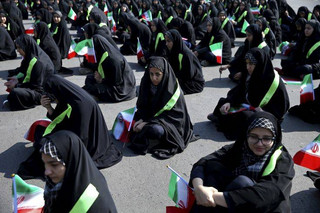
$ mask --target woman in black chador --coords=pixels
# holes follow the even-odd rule
[[[94,35],[92,36],[95,51],[95,55],[97,60],[97,65],[95,69],[95,73],[88,75],[85,81],[85,86],[82,88],[84,89],[99,100],[109,102],[119,102],[127,100],[130,100],[136,96],[136,83],[134,74],[130,66],[125,58],[118,49],[115,49],[113,45],[109,43],[107,39],[106,39],[100,35]]]
[[[180,34],[177,30],[173,29],[166,32],[165,38],[167,46],[169,50],[169,61],[172,68],[175,74],[184,93],[185,94],[189,94],[202,92],[204,85],[204,80],[202,72],[202,68],[199,60],[193,53],[186,45],[183,41]]]
[[[197,40],[201,40],[204,36],[206,32],[206,25],[209,19],[211,19],[212,18],[208,17],[206,4],[201,4],[203,5],[198,5],[198,9],[197,14],[195,19],[195,23],[193,24],[196,37]]]
[[[9,34],[4,27],[0,27],[0,61],[8,60],[13,59],[14,59],[18,56],[17,55],[15,51],[15,47],[14,43]]]
[[[213,113],[208,115],[208,119],[217,123],[219,130],[223,131],[225,135],[228,139],[236,139],[241,131],[242,124],[252,112],[250,111],[246,111],[234,113],[230,113],[230,108],[236,108],[241,106],[241,104],[246,104],[254,108],[250,110],[262,111],[260,110],[266,111],[272,114],[280,121],[282,121],[285,114],[289,108],[289,98],[284,84],[278,74],[276,74],[273,68],[272,63],[268,55],[262,50],[258,48],[252,48],[245,56],[247,71],[238,85],[229,91],[226,98],[221,98],[218,103]]]
[[[12,110],[20,110],[32,108],[40,104],[41,95],[43,94],[43,84],[47,76],[54,73],[54,66],[51,61],[47,54],[38,46],[33,38],[25,34],[18,36],[15,42],[16,42],[17,50],[23,57],[20,67],[10,72],[11,77],[9,77],[9,81],[5,83],[5,84],[10,92],[8,96],[9,108]]]
[[[184,97],[170,64],[163,57],[151,57],[150,62],[141,81],[139,96],[137,102],[137,111],[134,118],[135,122],[133,126],[133,131],[131,137],[131,143],[130,148],[140,154],[152,153],[156,157],[162,159],[170,158],[174,155],[183,151],[193,137],[193,129],[187,109]]]
[[[202,158],[193,166],[190,177],[190,185],[194,188],[194,192],[196,200],[191,212],[196,213],[200,213],[251,212],[291,212],[290,195],[292,184],[292,180],[295,174],[293,161],[289,153],[282,143],[282,134],[280,124],[274,116],[266,112],[256,112],[247,121],[240,124],[246,127],[241,131],[241,135],[233,144],[227,145],[207,156]]]
[[[43,146],[40,150],[45,168],[46,184],[44,194],[45,205],[44,206],[43,213],[56,212],[69,212],[76,209],[79,212],[86,212],[90,213],[103,212],[115,213],[117,211],[104,176],[97,168],[79,137],[71,131],[61,130],[42,139]],[[84,197],[90,196],[92,199],[79,199],[81,196]]]
[[[49,56],[53,63],[55,68],[58,73],[61,68],[62,63],[61,56],[59,49],[57,45],[52,37],[51,33],[46,23],[41,21],[36,24],[35,23],[34,36],[35,38],[37,43],[46,53]]]

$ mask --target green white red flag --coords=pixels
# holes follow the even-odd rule
[[[76,56],[77,54],[75,51],[76,43],[72,38],[70,48],[69,49],[67,58],[70,59]]]
[[[104,11],[103,12],[107,15],[109,11],[108,8],[107,3],[105,3],[104,7]]]
[[[92,39],[85,39],[77,44],[75,48],[75,51],[78,55],[85,56],[88,62],[92,63],[96,63],[97,61],[96,62],[95,52],[94,48],[93,41]]]
[[[305,102],[313,101],[315,98],[313,85],[313,81],[312,74],[307,74],[309,75],[305,75],[303,80],[301,84],[300,93],[300,104],[307,103]]]
[[[113,17],[113,12],[108,12],[107,15],[108,21],[110,24],[111,28],[111,32],[115,33],[116,31],[116,24]]]
[[[77,18],[77,16],[75,12],[72,8],[71,6],[68,14],[68,18],[69,18],[75,21]]]
[[[260,13],[260,9],[257,7],[254,7],[250,8],[250,9],[253,15],[259,15]]]
[[[312,142],[302,149],[295,154],[293,158],[294,163],[301,166],[314,170],[316,170],[320,172],[320,149],[319,151],[320,143],[320,135],[318,135]]]
[[[143,50],[141,46],[141,44],[139,40],[139,37],[137,40],[137,59],[140,60],[140,58],[144,56]]]
[[[134,124],[134,120],[133,120],[136,109],[136,107],[135,107],[123,111],[118,114],[114,122],[112,129],[112,133],[116,140],[118,140],[125,143],[129,142],[129,133],[131,129],[131,128]]]
[[[219,43],[215,43],[209,46],[209,47],[211,51],[216,57],[216,59],[217,63],[222,64],[222,54],[223,42],[217,42]]]
[[[150,23],[152,20],[152,12],[149,10],[145,11],[142,15],[142,19],[149,25],[150,25]]]
[[[238,107],[230,107],[229,112],[228,110],[228,114],[233,114],[238,112],[247,111],[254,111],[255,109],[256,108],[251,106],[247,104],[242,103],[244,104],[242,104]]]
[[[166,207],[166,211],[167,213],[180,212],[186,212],[184,213],[190,212],[191,209],[195,200],[195,198],[193,194],[193,190],[189,187],[187,182],[177,173],[171,168],[172,167],[167,166],[171,172],[171,176],[169,186],[169,190],[168,195],[176,204],[176,206],[168,206]]]
[[[51,120],[47,118],[43,118],[43,119],[36,120],[30,127],[26,133],[25,132],[24,138],[29,141],[32,142],[36,141],[35,140],[34,137],[36,129],[39,126],[41,126],[45,128],[51,123]]]
[[[246,30],[249,25],[250,27],[250,25],[244,18],[244,21],[241,29],[241,33],[246,34]]]
[[[13,175],[12,180],[12,185],[13,207],[13,212],[16,213],[41,213],[44,205],[44,201],[43,194],[44,190],[42,188],[32,185],[28,184],[22,179],[17,175]]]

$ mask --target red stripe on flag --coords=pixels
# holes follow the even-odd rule
[[[25,30],[25,34],[34,34],[34,29],[33,28],[31,29],[27,29]]]
[[[27,137],[25,139],[30,141],[33,142],[34,142],[34,137],[35,131],[37,126],[41,126],[46,127],[52,122],[48,120],[38,120],[34,122],[29,129],[29,131]]]
[[[313,93],[303,93],[305,94],[301,94],[300,97],[300,104],[305,103],[311,101],[315,100],[314,99]]]
[[[96,63],[95,57],[92,55],[85,54],[85,56],[88,62],[91,63]]]
[[[77,53],[73,51],[74,52],[69,53],[67,57],[67,59],[70,59],[76,56],[77,54]]]
[[[216,56],[217,63],[222,64],[222,57],[220,56]]]
[[[188,209],[184,209],[173,206],[166,206],[166,213],[186,213],[190,212],[186,210]]]
[[[26,208],[24,209],[18,209],[18,211],[16,212],[21,213],[41,213],[42,211],[42,206],[41,208],[33,209]]]
[[[142,51],[141,52],[140,50],[137,54],[138,61],[141,57],[145,56],[144,55]]]
[[[314,170],[320,171],[320,158],[317,156],[312,155],[306,152],[300,151],[298,152],[297,152],[293,158],[294,163],[301,166]]]

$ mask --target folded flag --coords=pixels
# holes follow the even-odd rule
[[[140,42],[138,37],[137,46],[137,59],[140,60],[140,58],[144,56],[144,55]]]
[[[41,213],[44,205],[44,194],[43,196],[44,191],[42,188],[32,185],[28,184],[22,179],[17,175],[13,175],[12,180],[12,189],[13,203],[14,213]]]
[[[228,114],[239,113],[237,112],[248,111],[254,111],[255,109],[256,108],[251,106],[247,104],[242,103],[244,104],[242,104],[238,107],[230,107],[229,112],[228,110]]]
[[[254,7],[250,8],[250,9],[253,15],[259,15],[260,13],[260,9],[257,7]]]
[[[189,187],[187,182],[177,173],[169,166],[167,166],[168,168],[171,172],[171,176],[169,185],[169,189],[168,196],[176,203],[175,207],[170,206],[166,208],[167,212],[190,212],[190,211],[195,200],[195,198],[192,192],[193,190]]]
[[[85,56],[88,62],[92,63],[96,63],[97,61],[96,62],[95,52],[94,48],[93,41],[92,39],[86,39],[80,42],[76,45],[74,50],[78,55]]]
[[[75,12],[72,8],[71,6],[68,14],[68,18],[69,18],[75,21],[77,18],[77,16]]]
[[[129,142],[129,133],[131,129],[131,128],[134,124],[134,120],[133,120],[136,109],[136,107],[135,107],[123,111],[118,114],[114,122],[112,129],[112,133],[116,140],[118,140],[126,143]]]
[[[217,63],[222,64],[222,54],[223,42],[217,42],[219,43],[215,43],[209,46],[211,51],[216,57],[216,59]]]
[[[310,101],[314,101],[315,97],[314,93],[313,82],[312,74],[307,74],[309,75],[305,75],[303,80],[301,84],[300,93],[300,104],[302,104]]]
[[[149,25],[150,25],[150,23],[152,20],[152,14],[150,10],[145,11],[142,15],[142,19]]]
[[[104,8],[104,13],[107,15],[109,11],[108,8],[107,3],[105,3]]]
[[[40,126],[44,127],[44,130],[51,122],[51,120],[47,118],[43,118],[38,120],[33,123],[25,134],[24,137],[25,139],[31,142],[34,142],[35,141],[34,138],[35,131],[38,126]]]
[[[72,38],[70,48],[69,49],[67,58],[70,59],[76,56],[77,54],[75,51],[76,43]]]
[[[33,36],[34,32],[34,26],[33,25],[31,26],[27,29],[25,30],[25,34],[30,34],[28,35],[32,34]]]
[[[314,170],[316,170],[320,172],[320,153],[319,149],[320,143],[320,135],[318,135],[312,142],[302,149],[295,154],[293,158],[294,163],[301,166]]]
[[[246,34],[246,30],[249,25],[250,27],[250,24],[245,20],[244,20],[241,31],[241,33]]]

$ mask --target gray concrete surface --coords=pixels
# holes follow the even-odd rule
[[[167,160],[156,160],[148,154],[144,156],[136,156],[125,146],[120,142],[115,141],[116,145],[123,151],[124,156],[122,161],[113,167],[101,170],[107,181],[119,212],[124,213],[134,213],[165,212],[165,207],[174,204],[168,196],[168,185],[170,173],[165,165],[169,165],[182,175],[188,181],[193,162],[231,142],[226,140],[222,133],[216,131],[215,126],[205,118],[212,111],[220,97],[224,97],[230,88],[235,85],[227,78],[227,72],[223,73],[220,81],[218,67],[207,67],[202,70],[206,81],[205,90],[199,94],[189,95],[185,97],[195,133],[200,135],[201,139],[189,145],[185,151]],[[7,212],[12,212],[11,185],[10,175],[16,171],[20,163],[25,160],[32,151],[32,145],[23,138],[24,134],[32,123],[37,119],[45,117],[46,110],[41,106],[25,111],[12,112],[1,109],[2,103],[6,98],[7,94],[3,85],[6,80],[8,69],[13,69],[19,66],[22,57],[19,57],[15,60],[0,62],[0,183],[0,213]],[[299,166],[295,166],[296,173],[291,194],[292,212],[296,213],[305,212],[320,212],[320,193],[313,185],[312,181],[303,175],[308,169]],[[319,134],[319,125],[311,125],[287,114],[282,125],[283,131],[283,142],[292,155],[309,143]],[[99,104],[102,110],[109,129],[111,129],[114,120],[118,112],[134,106],[137,98],[130,101],[114,104]],[[66,76],[67,79],[83,87],[85,76],[78,75],[79,59],[75,58],[63,61],[64,66],[74,69],[76,73],[72,76]],[[130,56],[126,58],[134,70],[138,86],[143,74],[143,68],[136,63],[136,57]],[[287,86],[291,106],[299,104],[299,86]],[[320,4],[319,0],[312,0],[298,1],[288,0],[295,10],[301,5],[306,5],[311,11],[316,4]],[[30,180],[26,182],[43,187],[45,183],[40,180]],[[278,56],[274,61],[274,66],[280,66],[280,60]],[[26,21],[24,25],[29,26],[32,21]],[[318,85],[320,81],[316,80],[313,84]],[[243,40],[239,39],[237,45],[241,44]],[[235,53],[236,47],[232,52]]]

